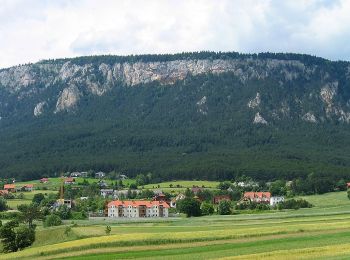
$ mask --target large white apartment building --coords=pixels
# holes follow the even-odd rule
[[[166,202],[154,201],[126,201],[116,200],[108,203],[108,217],[113,218],[141,218],[164,217],[168,217],[168,212],[169,206]]]

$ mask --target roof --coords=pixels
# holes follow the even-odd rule
[[[119,206],[123,206],[125,207],[130,206],[134,207],[145,206],[148,208],[155,206],[162,206],[165,208],[169,208],[169,205],[165,202],[161,201],[126,201],[116,200],[108,203],[108,207],[114,206],[118,207]]]
[[[29,188],[33,188],[35,186],[32,184],[26,184],[22,187]]]
[[[15,185],[13,184],[5,184],[4,187],[4,189],[15,189]]]
[[[269,192],[245,192],[244,195],[245,198],[253,199],[256,198],[269,198],[271,197],[271,193]]]
[[[41,178],[40,180],[42,181],[46,181],[50,179],[46,178]]]
[[[9,190],[0,190],[0,194],[2,195],[10,193],[7,191]]]
[[[66,182],[74,182],[75,181],[74,178],[69,177],[64,180]]]

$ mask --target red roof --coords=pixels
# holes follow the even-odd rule
[[[4,189],[15,189],[15,185],[13,184],[5,184],[4,187]]]
[[[27,184],[22,187],[29,188],[33,188],[35,186],[32,184]]]
[[[128,206],[137,207],[141,206],[145,206],[148,208],[155,206],[162,206],[165,208],[169,208],[169,206],[166,202],[160,201],[125,201],[115,200],[117,201],[112,201],[108,203],[108,207],[114,206],[118,207],[119,206],[127,207]]]
[[[74,182],[75,181],[74,178],[70,177],[69,177],[65,179],[65,182]]]
[[[0,190],[0,195],[4,195],[9,193],[8,190]]]
[[[347,187],[350,187],[350,182],[348,182],[347,185]]]
[[[42,178],[42,179],[39,180],[41,181],[48,181],[50,179],[46,178]]]
[[[271,195],[271,193],[269,192],[245,192],[244,195],[245,198],[254,199],[254,198],[258,198],[263,199],[261,198],[266,198],[270,199]]]

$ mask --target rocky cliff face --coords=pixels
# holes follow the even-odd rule
[[[48,113],[59,113],[63,111],[69,112],[79,107],[79,101],[82,96],[87,95],[101,96],[106,94],[117,84],[121,84],[127,87],[131,87],[157,81],[164,85],[171,85],[178,81],[183,80],[190,75],[231,73],[243,84],[254,81],[262,81],[277,77],[279,86],[287,86],[302,84],[316,78],[315,82],[319,85],[316,93],[310,92],[310,99],[319,100],[323,102],[325,114],[319,117],[305,107],[303,114],[298,117],[307,122],[316,123],[327,118],[335,118],[341,122],[350,123],[350,100],[346,100],[347,106],[338,102],[339,84],[337,76],[315,64],[307,64],[298,60],[260,59],[249,58],[225,59],[199,59],[146,62],[139,61],[135,62],[93,63],[78,64],[71,60],[47,61],[34,64],[14,67],[0,71],[0,90],[20,100],[36,97],[39,101],[32,104],[31,108],[35,117]],[[258,124],[268,124],[263,114],[264,103],[262,95],[258,91],[255,96],[247,100],[247,110],[254,111],[255,115],[251,122]],[[277,120],[281,115],[288,116],[290,105],[281,100],[279,105],[269,114]],[[204,97],[199,101],[193,104],[201,114],[206,115],[209,109],[206,103],[210,97]],[[54,96],[42,98],[42,92],[57,88]],[[346,65],[345,76],[349,81],[350,75],[350,66]],[[295,102],[303,106],[303,101],[296,97]],[[50,107],[49,99],[55,101],[55,107]],[[0,100],[0,104],[7,101]]]

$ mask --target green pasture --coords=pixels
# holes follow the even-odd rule
[[[22,199],[7,199],[7,205],[12,209],[16,210],[18,205],[25,204],[30,204],[35,194],[42,193],[45,195],[52,193],[56,193],[59,191],[49,190],[34,190],[30,192],[20,192],[14,193],[17,195],[21,193],[23,194],[24,198]]]
[[[20,186],[26,184],[34,184],[34,189],[43,190],[58,190],[62,183],[62,178],[60,177],[56,177],[54,178],[49,178],[49,181],[46,183],[40,183],[40,180],[35,180],[24,182],[18,182],[17,181],[16,186]],[[83,183],[84,179],[90,183],[95,183],[99,181],[99,179],[93,178],[86,178],[78,177],[76,178],[75,179],[75,183],[70,185],[78,185],[79,183]],[[123,180],[123,184],[127,186],[133,183],[135,183],[135,179],[125,179],[127,180]],[[111,184],[116,182],[116,180],[104,179],[104,180],[107,184]]]
[[[164,182],[152,184],[145,185],[144,188],[153,189],[155,189],[160,188],[169,190],[174,189],[172,190],[191,188],[194,186],[209,188],[217,188],[219,182],[213,181],[171,181],[169,182]],[[176,186],[179,185],[179,187]]]
[[[77,226],[72,226],[72,230],[68,235],[64,233],[66,226],[71,224],[67,220],[63,226],[48,228],[44,228],[38,223],[36,240],[32,247],[19,252],[0,255],[0,259],[137,259],[272,259],[348,259],[350,255],[350,202],[347,198],[346,191],[321,195],[303,197],[314,204],[314,208],[308,209],[277,211],[258,214],[241,214],[225,216],[216,215],[194,218],[186,218],[152,219],[131,221],[103,219],[94,221],[84,220],[76,221]],[[112,229],[110,236],[105,234],[106,225],[110,225]]]

